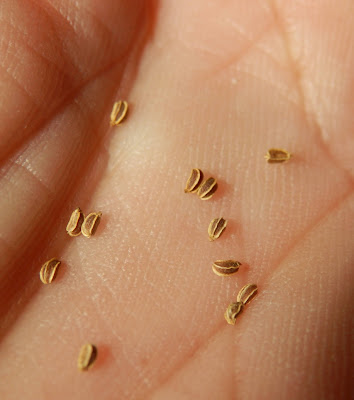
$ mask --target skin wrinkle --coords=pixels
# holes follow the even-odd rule
[[[11,20],[1,19],[1,24],[5,27],[7,23],[7,25],[13,29],[15,35],[18,31],[21,35],[20,43],[18,38],[16,38],[16,42],[33,53],[37,56],[43,61],[52,67],[56,70],[59,71],[65,81],[69,80],[69,75],[67,75],[63,68],[56,63],[51,59],[44,54],[39,51],[36,47],[32,45],[32,43],[28,41],[26,37],[26,33],[21,31],[19,27],[12,24]],[[4,68],[4,58],[6,61],[6,57],[1,58],[0,65]],[[9,45],[11,43],[5,42]],[[58,50],[58,48],[55,49]]]
[[[250,43],[239,51],[238,53],[229,57],[228,59],[212,69],[209,68],[208,73],[201,75],[200,80],[204,80],[219,74],[224,70],[230,68],[230,66],[234,65],[238,63],[250,53],[255,48],[261,52],[264,52],[256,46],[262,40],[263,40],[266,35],[271,32],[274,23],[269,23],[263,31],[256,37],[254,42]],[[266,52],[265,54],[269,56]],[[214,57],[217,55],[213,55]]]
[[[252,78],[252,79],[257,80],[264,84],[271,86],[276,91],[279,96],[285,100],[295,108],[300,111],[302,110],[300,104],[295,100],[291,98],[289,94],[283,93],[280,89],[275,83],[270,80],[265,79],[260,77],[255,74],[250,73],[249,71],[244,70],[240,70],[238,71],[245,75]]]
[[[9,70],[4,68],[5,67],[1,64],[0,63],[1,72],[6,74],[6,76],[10,78],[10,80],[14,83],[15,87],[19,89],[26,97],[28,99],[32,102],[34,103],[35,107],[32,113],[31,111],[31,114],[33,114],[39,111],[38,104],[36,104],[34,100],[32,95],[24,88]]]
[[[305,241],[307,236],[325,219],[337,211],[342,204],[350,197],[354,190],[350,190],[329,208],[313,223],[305,231],[301,232],[289,247],[290,248],[284,250],[284,254],[274,263],[273,262],[274,267],[270,273],[264,276],[262,280],[259,281],[259,287],[265,288],[271,280],[276,270],[281,267],[285,260],[290,256],[292,251],[299,246],[300,243]],[[148,393],[149,398],[153,399],[155,392],[157,392],[165,386],[172,380],[174,376],[188,366],[200,352],[204,351],[215,338],[217,336],[229,327],[223,322],[217,326],[217,328],[204,340],[192,349],[188,356],[181,362],[177,364],[175,368],[165,377],[156,383],[155,387]],[[262,292],[257,293],[257,301],[261,302]],[[236,374],[236,370],[232,372]],[[250,307],[252,303],[248,306]],[[237,397],[235,393],[236,399]]]

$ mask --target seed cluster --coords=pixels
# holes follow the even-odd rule
[[[88,238],[94,235],[100,222],[102,214],[101,212],[92,212],[86,216],[78,206],[71,214],[66,230],[69,236],[75,237],[81,234]],[[205,180],[203,172],[197,168],[193,168],[187,181],[184,191],[186,193],[196,193],[201,200],[207,200],[211,198],[217,190],[218,186],[216,179],[211,177]],[[258,289],[256,284],[247,284],[240,289],[237,295],[236,301],[229,304],[224,314],[224,316],[228,324],[235,325],[237,317],[241,314],[245,307],[256,294]],[[86,342],[81,348],[78,356],[77,365],[79,370],[86,371],[93,365],[97,357],[97,346]],[[238,261],[231,259],[214,261],[212,265],[212,270],[216,275],[224,277],[233,275],[237,272],[242,264]],[[61,263],[58,259],[52,258],[43,264],[39,273],[41,281],[45,284],[49,284],[54,280],[57,270]],[[110,118],[110,126],[117,126],[122,123],[126,116],[128,111],[128,102],[120,100],[114,103]],[[222,217],[211,219],[207,230],[209,239],[211,242],[221,237],[226,228],[228,221]],[[282,163],[290,160],[291,155],[288,151],[280,149],[273,148],[268,150],[265,156],[266,160],[270,163]]]
[[[80,235],[81,233],[86,237],[90,237],[94,235],[96,231],[100,221],[102,214],[101,212],[92,212],[85,217],[83,213],[79,207],[72,212],[66,228],[67,233],[72,237]]]
[[[208,200],[213,196],[216,191],[218,186],[216,180],[212,177],[210,177],[203,182],[203,176],[204,176],[203,172],[199,169],[195,168],[196,169],[192,169],[191,173],[187,181],[184,191],[187,193],[196,193],[201,200]]]
[[[197,168],[193,168],[186,184],[185,191],[187,193],[192,193],[196,192],[202,200],[209,199],[215,191],[217,187],[216,180],[213,178],[209,178],[202,183],[203,179],[203,172]],[[224,314],[226,321],[230,324],[234,325],[237,317],[243,310],[245,305],[257,292],[257,286],[254,284],[247,284],[238,293],[236,301],[230,304]],[[242,264],[238,261],[231,259],[227,259],[225,260],[216,260],[212,265],[212,270],[217,276],[227,277],[235,274],[239,269]],[[219,238],[226,228],[228,221],[222,217],[211,219],[208,228],[209,241],[213,241]]]

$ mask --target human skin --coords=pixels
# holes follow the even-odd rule
[[[353,197],[354,5],[352,0],[278,1],[161,0],[156,2],[105,0],[2,0],[0,4],[0,163],[0,288],[0,399],[213,399],[347,399],[351,398],[353,314]],[[78,205],[86,212],[103,211],[102,221],[94,237],[69,237],[64,230],[70,214]],[[220,183],[214,198],[206,202],[182,191],[191,169],[197,166]],[[259,292],[233,326],[227,325],[222,314],[245,283],[257,283]],[[79,348],[88,341],[98,347],[98,360],[89,372],[78,372],[76,362]],[[112,103],[119,98],[129,100],[130,112],[123,124],[113,129],[108,126]],[[212,274],[211,265],[215,259],[236,259],[243,263],[236,275],[224,278]],[[38,275],[41,264],[54,256],[63,262],[52,285],[42,285]],[[263,156],[270,147],[283,147],[294,155],[286,164],[267,164]],[[206,229],[211,219],[222,216],[230,221],[222,237],[209,243]]]

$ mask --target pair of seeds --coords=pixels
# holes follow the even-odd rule
[[[225,312],[224,316],[228,324],[235,325],[238,315],[243,311],[244,307],[256,294],[258,289],[256,284],[247,284],[240,290],[237,296],[236,302],[230,304],[227,308]]]
[[[118,100],[120,101],[115,102],[112,109],[110,117],[110,125],[113,126],[118,126],[124,119],[125,118],[128,111],[128,103],[125,101]]]
[[[203,172],[199,169],[192,169],[190,176],[187,181],[185,189],[184,188],[185,193],[197,193],[197,194],[201,200],[207,200],[211,198],[217,189],[217,184],[216,180],[212,177],[208,178],[207,180],[203,181]]]
[[[72,213],[69,221],[67,225],[66,230],[69,235],[73,237],[80,235],[82,233],[86,237],[91,237],[96,231],[100,221],[102,214],[101,212],[93,212],[89,214],[85,217],[83,213],[78,206]]]

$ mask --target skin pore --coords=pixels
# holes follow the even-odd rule
[[[353,274],[353,130],[354,6],[352,0],[290,1],[256,1],[119,0],[2,0],[0,6],[1,33],[0,114],[0,288],[0,399],[252,399],[350,399]],[[71,212],[80,205],[85,214],[102,211],[102,219],[94,237],[69,237],[64,230]],[[182,190],[193,167],[217,179],[219,187],[213,198],[205,202]],[[239,289],[249,282],[258,284],[258,295],[246,307],[235,326],[227,325],[223,315],[228,304],[235,301]],[[86,342],[97,345],[98,359],[89,372],[78,372],[76,365],[79,348]],[[236,259],[243,263],[238,272],[229,278],[214,275],[210,266],[217,259]],[[117,98],[129,101],[129,114],[119,128],[109,128],[110,109]],[[53,256],[63,261],[52,284],[43,286],[38,277],[40,266]],[[271,147],[282,147],[294,155],[287,164],[268,164],[263,157]],[[228,226],[221,238],[209,242],[207,228],[212,218],[228,218]]]

